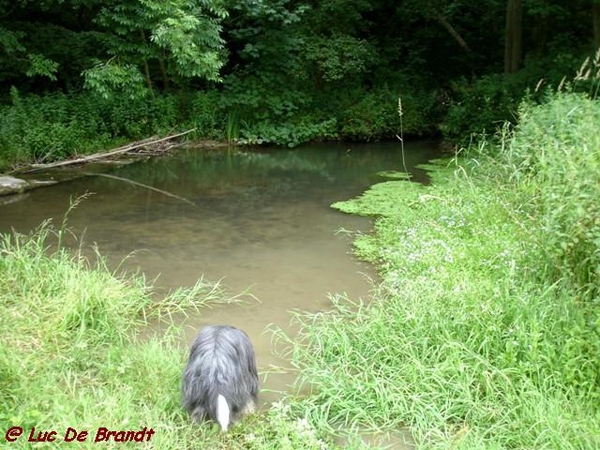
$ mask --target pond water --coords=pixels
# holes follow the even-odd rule
[[[357,260],[351,253],[352,235],[341,230],[369,232],[371,220],[343,214],[330,208],[331,203],[359,195],[372,184],[384,180],[377,172],[403,169],[400,143],[375,144],[322,144],[296,149],[279,149],[252,151],[209,151],[192,148],[178,151],[174,156],[156,158],[113,169],[109,174],[152,186],[189,200],[195,205],[114,179],[89,177],[32,191],[24,200],[0,206],[0,232],[29,232],[48,217],[59,225],[71,199],[86,193],[92,193],[69,217],[69,226],[89,244],[95,241],[114,267],[135,250],[135,255],[124,263],[124,268],[141,271],[160,288],[191,286],[202,276],[211,281],[221,280],[224,287],[233,295],[248,289],[255,298],[240,304],[218,305],[186,319],[182,345],[191,343],[199,327],[211,323],[228,323],[247,331],[256,348],[259,369],[263,374],[275,366],[287,366],[286,361],[272,353],[271,334],[264,331],[272,324],[293,335],[290,310],[317,311],[330,308],[329,294],[345,293],[353,300],[368,299],[371,286],[369,278],[377,277],[372,267]],[[405,163],[416,181],[426,182],[426,173],[413,167],[438,155],[432,142],[405,143]],[[294,378],[293,374],[273,373],[262,380],[261,401],[268,402],[277,398],[275,391],[285,390]]]

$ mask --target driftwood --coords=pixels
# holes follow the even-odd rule
[[[123,146],[107,152],[97,153],[76,159],[68,160],[45,164],[32,164],[20,173],[26,173],[70,165],[78,164],[82,164],[90,162],[109,158],[118,155],[124,154],[132,151],[138,149],[155,145],[193,132],[195,129],[190,130],[158,139],[154,137],[146,139]]]

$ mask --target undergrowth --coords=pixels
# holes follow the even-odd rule
[[[393,138],[398,124],[395,108],[396,93],[393,89],[385,87],[366,93],[362,91],[334,91],[319,96],[314,93],[293,91],[286,87],[279,93],[268,84],[260,89],[252,88],[246,81],[235,89],[230,88],[181,92],[177,94],[165,93],[149,97],[125,101],[120,97],[103,98],[88,92],[69,94],[55,93],[42,96],[20,93],[15,87],[10,90],[10,104],[0,104],[0,170],[31,162],[44,163],[113,148],[129,141],[194,129],[186,138],[219,140],[248,145],[272,145],[292,147],[312,141],[347,139],[368,141]],[[433,93],[414,92],[405,95],[406,110],[405,125],[406,133],[415,136],[429,135],[435,131],[434,119],[431,112],[435,103]],[[407,86],[401,90],[411,91]]]

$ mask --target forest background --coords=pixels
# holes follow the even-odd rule
[[[404,110],[403,131],[406,137],[442,136],[447,142],[465,142],[473,133],[490,132],[505,121],[516,121],[518,104],[526,94],[533,102],[550,86],[556,88],[566,76],[570,78],[600,42],[600,3],[595,0],[489,0],[474,2],[463,0],[169,0],[0,0],[0,169],[24,162],[47,162],[77,154],[89,153],[153,135],[194,128],[193,139],[227,139],[252,144],[296,145],[310,140],[349,139],[365,141],[392,138],[400,131],[397,100],[401,96]]]

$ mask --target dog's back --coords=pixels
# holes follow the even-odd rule
[[[191,347],[189,360],[183,375],[183,405],[192,416],[193,420],[197,421],[206,416],[218,422],[224,431],[242,414],[251,410],[255,407],[258,389],[258,378],[254,350],[246,332],[230,326],[208,326],[201,330]]]

